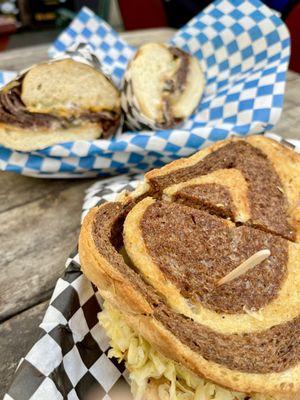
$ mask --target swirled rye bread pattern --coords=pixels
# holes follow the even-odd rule
[[[127,324],[161,354],[196,374],[225,388],[243,393],[245,397],[257,394],[276,399],[300,399],[300,157],[291,150],[269,139],[259,136],[253,136],[243,140],[236,138],[214,144],[189,158],[179,160],[146,174],[144,183],[132,194],[123,195],[118,201],[107,203],[90,211],[84,221],[80,237],[79,249],[83,272],[95,284],[106,301],[121,313]],[[269,250],[266,258],[232,280],[219,285],[220,280],[261,250]]]

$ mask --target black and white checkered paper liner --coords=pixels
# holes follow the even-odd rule
[[[27,153],[10,150],[0,145],[0,169],[33,176],[46,177],[82,177],[141,171],[160,166],[175,159],[191,154],[203,146],[227,138],[231,133],[242,136],[272,129],[280,117],[283,103],[285,83],[290,50],[290,43],[288,31],[278,16],[259,0],[216,0],[175,34],[170,43],[192,54],[199,59],[206,76],[206,83],[203,97],[196,111],[180,128],[161,131],[124,132],[110,139],[89,141],[82,140],[54,145],[45,149]],[[119,34],[90,10],[84,7],[70,25],[58,38],[50,50],[50,56],[59,56],[78,43],[89,43],[105,70],[117,84],[120,84],[129,60],[133,57],[136,49],[126,43]],[[0,72],[0,84],[12,77]]]
[[[102,300],[97,291],[96,287],[87,280],[80,271],[79,257],[76,249],[69,257],[66,263],[66,270],[63,277],[58,280],[43,320],[39,328],[41,333],[40,337],[29,352],[19,363],[12,385],[3,400],[54,400],[58,399],[79,400],[87,399],[120,400],[129,397],[128,376],[123,364],[119,364],[115,359],[109,359],[107,355],[109,348],[109,341],[103,329],[98,322],[97,315],[102,306]],[[104,202],[115,200],[117,194],[124,190],[133,191],[143,179],[143,175],[125,175],[95,183],[87,191],[83,207],[82,219],[86,215],[89,209]],[[275,134],[269,134],[265,135],[278,141],[300,153],[300,141],[285,140]]]

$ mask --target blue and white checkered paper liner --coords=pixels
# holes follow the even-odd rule
[[[62,399],[75,400],[82,400],[92,398],[111,400],[129,399],[128,377],[123,364],[119,364],[113,359],[108,358],[109,341],[102,327],[98,324],[97,315],[102,306],[102,300],[94,286],[81,274],[77,249],[69,256],[66,265],[66,270],[64,276],[58,280],[47,310],[40,326],[40,337],[29,352],[20,362],[12,384],[3,400],[58,400]],[[126,175],[97,182],[90,187],[87,191],[83,207],[82,220],[90,208],[107,201],[113,201],[118,193],[124,190],[132,191],[143,178],[143,175]],[[291,147],[290,140],[285,140],[275,134],[268,134],[268,136]],[[294,141],[294,150],[300,153],[300,141]]]
[[[175,34],[170,43],[183,49],[197,57],[200,61],[206,76],[206,86],[202,100],[194,115],[189,118],[180,129],[160,131],[127,132],[116,136],[109,140],[79,141],[55,145],[43,150],[27,153],[18,152],[0,147],[0,165],[2,169],[36,176],[67,177],[122,173],[129,171],[143,171],[163,164],[183,156],[188,156],[203,146],[228,137],[232,134],[243,136],[270,130],[279,119],[283,105],[285,82],[290,50],[289,34],[283,22],[266,6],[257,0],[217,0]],[[136,50],[129,45],[108,25],[87,8],[83,8],[71,24],[59,37],[51,48],[50,53],[51,57],[63,54],[67,49],[81,42],[89,43],[105,68],[119,86],[127,64]]]

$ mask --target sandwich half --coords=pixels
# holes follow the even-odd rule
[[[13,149],[24,151],[29,151],[44,148],[57,143],[79,140],[93,140],[101,137],[106,138],[114,134],[119,126],[121,117],[120,96],[119,92],[110,80],[100,71],[86,64],[69,59],[36,64],[20,76],[2,88],[0,92],[0,144]]]
[[[92,209],[85,219],[80,233],[79,252],[83,272],[98,288],[105,301],[104,311],[99,318],[111,339],[111,355],[125,360],[130,374],[132,390],[136,399],[181,400],[295,400],[300,399],[300,184],[300,155],[271,140],[258,135],[243,140],[235,138],[215,144],[186,159],[182,159],[146,174],[144,183],[133,193],[121,196],[116,202],[110,202]]]
[[[126,119],[129,126],[133,129],[140,129],[144,128],[157,129],[167,129],[172,128],[181,123],[194,112],[202,96],[204,88],[204,76],[199,61],[191,55],[178,48],[155,43],[149,43],[140,47],[132,61],[129,64],[124,77],[124,83],[121,97],[122,107],[126,115]]]

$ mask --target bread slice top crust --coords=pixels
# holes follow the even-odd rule
[[[23,80],[21,97],[27,109],[32,112],[55,114],[62,116],[67,116],[79,114],[85,111],[97,112],[105,110],[118,112],[120,108],[120,96],[118,90],[106,76],[94,68],[86,64],[75,61],[71,59],[39,64],[30,69],[25,75]]]
[[[175,161],[161,168],[149,172],[144,176],[148,186],[152,188],[152,193],[164,193],[165,197],[180,202],[192,203],[196,207],[205,207],[226,217],[232,218],[234,222],[242,222],[262,230],[276,234],[292,241],[300,242],[300,155],[272,140],[261,136],[250,136],[243,140],[235,138],[220,142],[200,151],[188,158]],[[229,197],[232,205],[224,204]],[[220,200],[220,189],[224,193]]]
[[[146,198],[133,207],[125,219],[123,237],[126,250],[130,259],[135,267],[147,282],[151,284],[174,310],[215,330],[230,334],[245,332],[257,332],[294,318],[300,313],[300,299],[297,294],[300,288],[300,277],[297,270],[297,264],[299,257],[299,245],[287,241],[277,236],[246,226],[239,226],[203,211],[174,203],[156,201],[152,198]],[[254,254],[267,248],[271,253],[268,258],[229,283],[218,287],[217,282]]]

